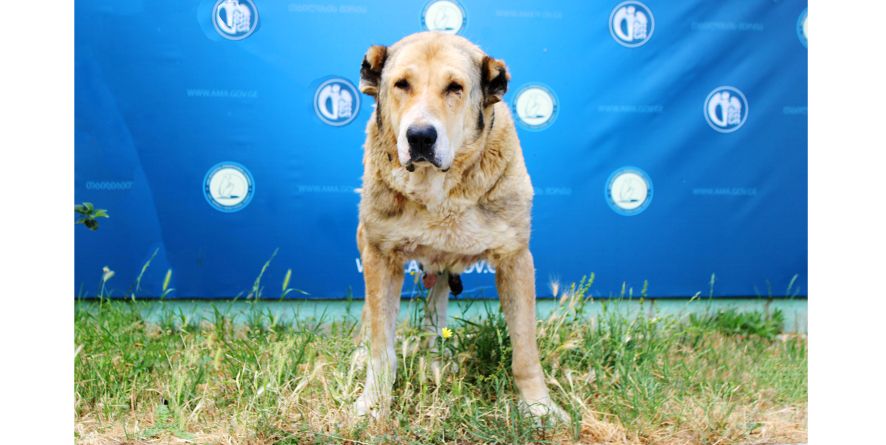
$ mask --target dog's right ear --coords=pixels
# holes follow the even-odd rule
[[[360,72],[361,76],[359,84],[359,88],[362,93],[372,96],[378,96],[382,70],[387,57],[387,47],[380,45],[374,45],[369,48],[363,59]]]

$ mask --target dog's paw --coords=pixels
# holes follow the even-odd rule
[[[571,420],[570,416],[552,400],[547,396],[546,398],[532,402],[526,401],[521,401],[521,407],[529,414],[539,420],[549,420],[555,423],[569,423]]]
[[[385,417],[389,408],[388,403],[380,402],[378,397],[374,397],[364,392],[353,405],[352,411],[355,416],[362,418],[367,416],[375,420]]]
[[[364,417],[368,415],[373,417],[377,417],[377,413],[374,413],[373,406],[374,405],[369,399],[362,394],[353,405],[352,410],[354,415],[358,417]]]

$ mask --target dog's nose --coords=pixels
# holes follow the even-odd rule
[[[433,161],[434,155],[433,146],[437,139],[437,132],[433,125],[427,125],[423,126],[413,126],[407,129],[406,135],[410,150],[410,157],[414,162],[423,161]]]

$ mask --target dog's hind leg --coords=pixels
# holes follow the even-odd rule
[[[538,417],[550,415],[559,420],[568,421],[569,417],[551,398],[544,379],[544,374],[540,362],[536,336],[535,291],[534,265],[532,256],[528,249],[524,248],[519,252],[499,258],[496,265],[496,283],[501,304],[505,315],[513,350],[512,367],[514,378],[522,399],[532,415]]]
[[[438,274],[428,294],[424,317],[424,330],[430,334],[427,343],[428,348],[432,349],[436,346],[437,338],[442,335],[443,330],[446,326],[447,320],[447,313],[450,290],[449,281],[449,272],[443,272]],[[442,366],[439,359],[434,359],[431,363],[431,369],[435,383],[439,383],[442,375]],[[426,271],[425,273],[434,273]]]
[[[365,245],[361,252],[364,268],[364,278],[366,286],[366,304],[369,309],[365,312],[367,325],[369,357],[363,392],[354,405],[355,414],[362,416],[370,413],[375,417],[383,417],[390,407],[392,386],[396,375],[397,360],[394,346],[396,321],[399,308],[404,275],[403,267],[396,259],[385,256],[375,246]]]
[[[429,346],[433,347],[436,341],[436,337],[442,334],[442,330],[446,325],[449,291],[448,276],[448,272],[442,272],[436,279],[433,286],[429,289],[424,317],[424,327],[426,331],[432,334],[429,341]]]
[[[462,293],[463,289],[463,285],[459,274],[450,273],[448,279],[450,290],[453,296],[457,297],[458,295]]]

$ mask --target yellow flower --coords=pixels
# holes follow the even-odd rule
[[[452,337],[453,333],[453,331],[451,329],[444,327],[441,332],[441,335],[443,339],[448,339]]]

